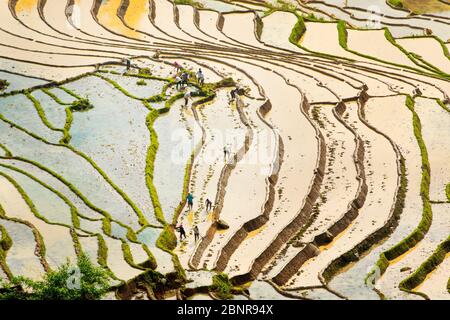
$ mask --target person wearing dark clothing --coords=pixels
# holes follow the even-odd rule
[[[229,153],[229,152],[226,146],[225,145],[223,149],[224,155],[224,160],[226,161],[228,157]]]
[[[212,210],[212,202],[208,199],[206,199],[206,211],[208,212]]]
[[[181,75],[181,79],[182,79],[181,85],[187,85],[188,83],[189,78],[189,74],[187,72],[183,72]]]
[[[231,101],[234,101],[236,96],[236,90],[234,89],[230,91]]]
[[[185,230],[183,226],[184,225],[181,225],[177,228],[180,234],[180,240],[184,239],[183,238],[183,236],[185,240],[186,239],[186,235]]]
[[[199,235],[199,230],[197,226],[198,225],[194,226],[193,230],[195,239],[195,241],[196,243],[199,238],[200,234]]]
[[[127,72],[128,71],[131,69],[131,63],[130,59],[126,59]]]
[[[192,194],[190,192],[187,197],[187,199],[189,211],[191,211],[193,207],[193,198],[194,198]]]

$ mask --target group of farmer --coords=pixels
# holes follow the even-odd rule
[[[192,194],[190,193],[189,192],[186,199],[189,211],[192,211],[194,198]],[[186,239],[186,232],[182,224],[181,224],[176,228],[180,235],[180,240]],[[195,241],[196,243],[200,237],[200,235],[199,230],[197,225],[195,225],[192,230],[193,230]],[[211,211],[212,209],[212,202],[208,197],[205,202],[206,211],[207,213]]]

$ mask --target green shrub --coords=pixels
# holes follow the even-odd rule
[[[80,273],[79,283],[70,281],[74,275],[74,266],[67,263],[58,268],[57,270],[48,272],[41,281],[36,281],[23,277],[14,277],[10,283],[3,284],[0,290],[0,300],[97,300],[103,297],[109,289],[109,276],[107,271],[103,268],[94,266],[86,254],[81,254],[76,265]],[[74,288],[71,288],[70,284],[74,284]]]
[[[298,21],[297,22],[294,26],[291,32],[289,39],[290,42],[296,45],[297,45],[303,35],[306,31],[306,27],[304,21],[302,17],[299,17]]]
[[[148,84],[142,79],[139,80],[135,83],[139,86],[145,86]]]
[[[150,69],[148,68],[140,68],[139,70],[139,74],[142,75],[147,75],[147,76],[152,74]]]
[[[12,240],[4,227],[0,225],[0,236],[1,234],[0,243],[0,250],[7,251],[12,247]]]
[[[6,80],[0,79],[0,91],[4,91],[9,85],[9,82]]]
[[[231,291],[233,287],[227,275],[223,273],[219,273],[221,274],[214,275],[212,280],[213,280],[212,290],[215,292],[218,297],[219,298],[225,300],[234,298],[233,297],[231,293]]]
[[[81,99],[74,101],[70,108],[71,111],[76,111],[81,112],[89,110],[93,108],[93,106],[87,98],[81,98]]]
[[[389,3],[395,7],[399,8],[403,8],[403,5],[402,0],[388,0]]]
[[[168,250],[170,251],[176,248],[177,243],[177,239],[175,234],[173,230],[172,230],[170,226],[166,225],[158,238],[156,242],[157,246],[162,249],[167,251]]]

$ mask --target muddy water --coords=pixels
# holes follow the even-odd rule
[[[90,259],[93,264],[98,266],[98,241],[97,237],[81,237],[79,236],[78,238],[83,251]]]
[[[155,257],[157,262],[157,268],[156,270],[164,274],[174,271],[174,266],[172,260],[172,256],[168,253],[156,247],[156,241],[161,231],[159,229],[147,228],[138,234],[138,240],[142,243],[147,245],[147,246]]]
[[[355,51],[389,62],[403,65],[416,68],[417,66],[401,51],[390,43],[385,37],[384,30],[348,30],[348,48]],[[369,37],[372,41],[366,41]]]
[[[392,263],[378,282],[377,287],[383,293],[390,299],[421,299],[421,298],[404,292],[399,290],[398,285],[400,282],[409,276],[432,254],[439,244],[447,238],[450,233],[450,221],[448,217],[449,204],[432,204],[433,218],[432,225],[422,241],[396,261]],[[437,289],[439,288],[437,283],[434,283]],[[405,271],[404,268],[410,268]],[[445,286],[446,282],[444,281],[443,285]]]
[[[66,110],[65,110],[67,106],[63,106],[59,104],[51,97],[42,91],[41,90],[32,92],[32,96],[38,100],[44,112],[45,116],[50,123],[56,128],[60,129],[64,128],[66,120]]]
[[[327,165],[325,171],[325,175],[321,191],[321,195],[326,198],[318,201],[318,207],[319,215],[304,234],[302,238],[302,242],[310,242],[318,234],[325,231],[329,227],[347,211],[349,203],[356,197],[358,182],[356,179],[357,173],[353,157],[356,147],[354,140],[354,135],[335,118],[332,112],[332,107],[328,106],[320,106],[316,108],[319,111],[318,116],[320,123],[318,124],[323,135],[327,146]],[[314,119],[314,115],[309,116]]]
[[[121,3],[121,0],[109,0],[107,1],[102,1],[102,2],[97,15],[99,23],[112,32],[117,33],[123,36],[128,38],[139,39],[148,39],[148,37],[131,29],[124,25],[123,23],[117,15],[117,12]],[[136,13],[138,16],[139,14],[144,15],[144,12],[138,10]]]
[[[47,81],[41,79],[31,78],[6,72],[0,71],[0,79],[9,81],[9,86],[2,92],[9,92],[17,90],[21,90],[29,88],[47,83]]]
[[[430,199],[437,201],[446,201],[445,187],[450,181],[450,174],[448,160],[450,157],[450,145],[442,142],[450,136],[450,120],[449,113],[437,104],[434,100],[419,98],[416,101],[416,105],[415,109],[420,118],[422,126],[422,132],[423,138],[427,147],[428,154],[431,170]]]
[[[185,33],[180,30],[174,21],[173,4],[167,0],[154,0],[155,7],[156,13],[155,21],[155,25],[165,33],[169,35],[165,37],[170,43],[172,37],[178,38],[172,40],[176,41],[180,41],[179,40],[191,42],[195,40]]]
[[[82,158],[66,148],[47,145],[1,122],[0,125],[0,132],[2,132],[2,143],[8,147],[14,155],[19,156],[37,161],[46,167],[60,175],[70,182],[98,207],[100,207],[107,211],[114,217],[129,225],[133,228],[138,228],[137,219],[136,215],[111,186],[109,186],[96,170]]]
[[[255,17],[253,13],[233,13],[224,15],[225,19],[224,25],[222,30],[225,35],[246,45],[251,46],[258,47],[262,47],[263,45],[257,41],[254,33],[255,27],[254,19]]]
[[[69,258],[72,262],[76,261],[76,256],[72,239],[68,228],[60,226],[48,224],[34,216],[30,209],[16,188],[5,178],[1,176],[0,180],[0,184],[2,191],[0,195],[0,201],[8,217],[13,217],[28,221],[34,225],[39,231],[43,238],[46,249],[46,259],[51,268],[56,268],[65,263]]]
[[[42,121],[32,102],[24,95],[17,95],[3,98],[0,99],[0,112],[5,118],[39,136],[47,140],[47,141],[57,143],[62,137],[62,133],[53,131],[46,126]]]
[[[319,127],[324,137],[327,148],[327,162],[324,179],[320,191],[321,195],[315,208],[316,217],[312,223],[300,237],[295,239],[304,243],[312,242],[315,236],[325,231],[341,217],[348,209],[349,203],[355,198],[358,185],[356,178],[356,168],[353,162],[353,154],[356,148],[354,140],[354,135],[339,122],[335,118],[332,113],[332,106],[314,106],[310,112],[310,116]],[[296,243],[295,247],[288,243],[272,261],[267,268],[269,272],[268,277],[275,277],[291,259],[305,247]]]
[[[426,60],[426,61],[439,68],[443,71],[449,73],[450,71],[450,60],[445,56],[442,48],[439,42],[432,38],[414,38],[410,39],[400,39],[396,41],[407,50],[415,53],[419,55]]]
[[[289,37],[295,24],[297,23],[298,19],[294,14],[280,11],[277,11],[263,18],[263,30],[261,36],[261,41],[269,45],[275,46],[279,48],[282,48],[295,51],[305,52],[293,44],[289,42]]]
[[[177,5],[179,16],[179,25],[182,30],[191,36],[200,39],[200,41],[208,42],[212,42],[212,38],[206,35],[200,31],[194,23],[194,10],[192,6],[188,5]]]
[[[30,198],[33,203],[40,214],[50,222],[55,223],[59,223],[72,226],[72,218],[70,208],[64,201],[55,194],[41,185],[37,182],[26,176],[13,170],[2,167],[0,167],[0,171],[5,173],[16,181]]]
[[[164,81],[155,80],[149,79],[143,79],[146,85],[137,85],[137,83],[141,78],[123,76],[114,74],[105,74],[104,76],[116,82],[123,88],[130,93],[138,98],[144,99],[149,98],[155,95],[162,93],[163,86],[167,83]]]
[[[447,254],[443,262],[431,273],[427,277],[423,283],[418,287],[414,290],[427,294],[430,299],[437,300],[450,300],[450,293],[448,292],[447,285],[448,280],[450,277],[450,254]]]
[[[339,238],[334,241],[331,246],[324,248],[320,255],[310,260],[308,264],[300,269],[300,273],[294,276],[290,284],[294,287],[299,286],[304,286],[321,285],[317,275],[332,261],[348,250],[352,248],[361,241],[368,235],[382,226],[390,215],[390,209],[394,200],[392,195],[394,194],[397,184],[397,176],[395,155],[391,146],[387,140],[364,125],[357,117],[357,105],[354,103],[348,103],[346,112],[342,118],[353,127],[365,142],[365,158],[364,165],[366,169],[367,183],[369,190],[364,206],[360,210],[359,215],[345,231],[341,233]]]
[[[142,272],[142,270],[136,269],[132,267],[125,261],[124,256],[122,249],[122,242],[105,236],[104,239],[108,248],[107,264],[115,276],[122,280],[128,280],[136,276]]]
[[[200,143],[202,134],[200,128],[196,122],[192,113],[189,109],[183,109],[184,99],[181,99],[173,104],[169,113],[161,116],[154,122],[154,128],[158,136],[159,146],[155,160],[153,181],[158,193],[159,199],[167,222],[171,223],[175,209],[180,203],[183,190],[185,171],[188,160],[197,144]]]
[[[73,123],[70,132],[72,136],[71,144],[91,157],[109,176],[136,204],[142,210],[145,217],[150,223],[158,224],[153,213],[153,208],[145,180],[145,174],[147,151],[150,144],[150,134],[146,125],[146,119],[148,111],[140,101],[131,99],[127,97],[108,83],[98,77],[88,77],[65,86],[77,93],[88,97],[95,107],[87,112],[76,112],[73,116]]]
[[[14,276],[25,276],[36,280],[41,278],[44,273],[44,270],[38,257],[35,255],[36,243],[34,235],[31,229],[26,225],[1,219],[0,223],[7,231],[13,242],[13,246],[9,250],[6,256],[6,263]],[[2,192],[5,190],[1,187]]]
[[[249,102],[250,104],[245,111],[249,120],[252,121],[252,128],[254,138],[242,160],[237,163],[229,178],[224,199],[224,203],[220,217],[231,227],[224,232],[217,234],[208,251],[213,253],[213,258],[206,258],[205,262],[214,263],[214,254],[219,253],[221,249],[234,234],[245,222],[250,220],[261,214],[261,209],[266,197],[267,191],[267,185],[265,179],[270,170],[274,151],[276,144],[275,137],[268,127],[257,118],[256,113],[262,102]],[[245,132],[242,124],[239,124],[239,139],[236,147],[242,147]],[[236,195],[244,195],[252,201],[245,202],[236,201]],[[237,148],[230,153],[232,154],[237,151]],[[234,111],[236,117],[238,111]],[[247,183],[252,180],[251,184]]]
[[[405,159],[405,163],[407,170],[408,187],[406,195],[404,208],[398,225],[387,241],[377,247],[355,264],[353,265],[343,273],[337,276],[331,281],[330,286],[347,297],[354,299],[379,299],[373,290],[364,286],[364,282],[367,275],[378,259],[381,252],[390,248],[399,242],[412,232],[419,222],[422,215],[422,203],[420,197],[421,169],[421,161],[420,150],[413,132],[411,112],[404,106],[405,102],[404,96],[397,96],[388,98],[370,99],[365,108],[366,118],[370,124],[389,136],[399,147]]]
[[[237,148],[241,146],[245,135],[245,132],[240,123],[239,116],[229,103],[229,90],[220,90],[214,100],[207,105],[196,108],[200,123],[206,134],[206,138],[202,148],[199,152],[194,161],[194,165],[191,176],[190,191],[196,198],[194,202],[193,210],[190,212],[186,206],[180,216],[178,222],[187,227],[188,235],[187,241],[181,242],[177,252],[183,265],[187,266],[188,259],[195,249],[196,245],[194,238],[193,232],[190,232],[195,224],[199,228],[200,234],[203,237],[212,223],[205,208],[205,202],[207,198],[214,202],[215,200],[220,176],[225,163],[223,152],[223,147],[233,141],[233,144],[229,147],[231,155],[235,153]]]
[[[250,297],[253,299],[258,300],[292,300],[292,299],[282,295],[277,291],[268,283],[264,281],[254,281],[252,283],[248,289],[250,293]]]
[[[95,212],[90,208],[79,198],[65,185],[60,181],[54,177],[47,173],[30,164],[23,162],[15,160],[8,160],[4,159],[0,161],[3,164],[11,165],[27,172],[48,185],[62,194],[75,206],[80,214],[86,217],[93,219],[99,219],[102,217],[99,213]],[[96,232],[101,229],[101,226],[94,231]]]
[[[229,265],[229,271],[233,270],[233,274],[238,274],[248,270],[257,256],[273,241],[274,235],[278,234],[297,214],[302,205],[303,198],[307,194],[316,160],[317,141],[312,127],[300,110],[302,98],[296,89],[286,85],[285,81],[278,75],[255,66],[247,65],[246,69],[249,73],[260,81],[272,103],[273,109],[268,115],[267,120],[274,125],[283,141],[285,158],[278,174],[279,179],[275,188],[278,195],[275,199],[274,206],[267,223],[267,227],[254,237],[246,240],[231,257]],[[276,68],[281,73],[286,74],[286,69]],[[283,108],[283,112],[277,112],[279,108]],[[302,147],[299,149],[299,142]],[[292,199],[301,199],[295,201]]]

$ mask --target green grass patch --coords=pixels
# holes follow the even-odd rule
[[[389,3],[395,7],[400,8],[404,8],[402,1],[403,0],[387,0],[388,2]]]
[[[93,108],[93,106],[87,98],[82,98],[80,99],[75,101],[71,104],[70,109],[71,111],[76,112],[84,112],[89,110]]]
[[[0,236],[1,234],[0,243],[0,250],[7,251],[12,247],[12,240],[9,235],[5,227],[1,225],[0,226]]]
[[[146,80],[141,79],[139,80],[135,83],[139,86],[145,86],[148,84],[144,81]]]
[[[170,225],[165,225],[163,230],[160,234],[156,242],[157,247],[165,251],[171,251],[175,249],[177,244],[177,239],[175,233],[173,229]]]
[[[10,84],[7,80],[1,79],[0,80],[0,92],[6,90],[6,89]]]
[[[233,298],[233,296],[231,292],[233,288],[233,286],[230,281],[228,275],[227,275],[223,273],[219,273],[219,274],[213,276],[213,283],[211,287],[211,290],[216,294],[218,298],[224,300],[228,300]]]

